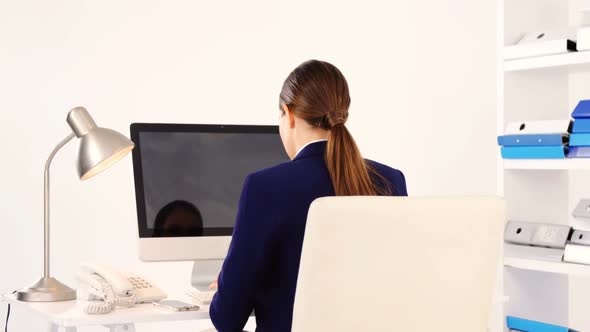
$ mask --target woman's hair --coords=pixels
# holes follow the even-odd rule
[[[377,185],[376,182],[383,184],[387,183],[383,177],[379,174],[363,159],[353,138],[345,125],[351,100],[347,82],[340,70],[330,63],[316,60],[310,60],[303,63],[293,70],[284,82],[280,95],[280,109],[284,105],[297,116],[313,126],[329,130],[329,135],[325,157],[327,167],[337,196],[388,194],[388,190]]]

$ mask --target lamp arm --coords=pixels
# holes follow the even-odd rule
[[[59,150],[71,140],[75,137],[75,133],[71,133],[56,146],[50,154],[46,162],[44,170],[44,278],[50,278],[50,173],[49,171],[51,163],[54,157]]]

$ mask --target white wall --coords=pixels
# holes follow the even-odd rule
[[[495,2],[489,1],[450,0],[412,1],[324,1],[310,0],[198,1],[40,1],[0,1],[0,109],[3,127],[0,132],[1,172],[0,292],[7,292],[28,284],[42,273],[42,170],[46,157],[56,143],[69,132],[64,117],[71,107],[84,104],[100,124],[127,133],[131,122],[168,122],[276,124],[278,95],[283,79],[298,63],[311,58],[327,60],[339,66],[350,82],[352,101],[349,126],[365,155],[404,170],[410,195],[496,194],[495,100]],[[94,257],[144,274],[172,293],[187,288],[190,263],[139,263],[135,244],[137,236],[131,162],[128,158],[102,175],[81,184],[75,177],[74,163],[75,145],[65,147],[53,163],[52,265],[55,276],[73,286],[78,261]],[[13,311],[12,330],[35,330],[41,323],[23,312]],[[174,324],[176,331],[191,331],[195,323]],[[138,331],[160,330],[162,325],[139,326]]]

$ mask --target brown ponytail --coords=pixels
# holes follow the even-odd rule
[[[285,80],[280,96],[280,106],[285,105],[298,117],[304,119],[311,125],[325,129],[330,131],[325,157],[327,167],[337,196],[389,194],[389,190],[375,184],[376,180],[384,185],[388,182],[379,174],[363,159],[357,146],[352,136],[345,125],[350,104],[350,99],[347,81],[339,70],[334,66],[326,62],[315,60],[310,60],[297,67]]]

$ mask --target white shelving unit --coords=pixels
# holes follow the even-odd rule
[[[573,72],[578,71],[590,71],[590,52],[586,51],[587,52],[573,52],[566,54],[555,55],[538,57],[504,61],[504,71],[509,72],[533,70],[543,70],[557,68],[565,69]]]
[[[590,276],[590,266],[560,262],[554,262],[508,257],[504,258],[504,266],[518,269],[534,271],[540,272],[561,274],[575,276]]]
[[[590,159],[576,158],[577,159],[557,159],[535,160],[503,160],[503,166],[505,170],[590,170]]]
[[[499,23],[498,30],[498,110],[497,133],[502,135],[506,123],[513,121],[567,119],[580,99],[590,99],[590,51],[503,61],[501,48],[515,43],[527,32],[575,26],[579,25],[579,9],[590,6],[590,0],[498,0]],[[498,151],[498,194],[505,198],[507,205],[507,216],[509,220],[565,224],[590,231],[590,222],[573,219],[571,213],[580,198],[590,198],[590,159],[534,160],[502,160]],[[503,282],[504,296],[510,300],[503,306],[502,321],[509,315],[565,326],[581,331],[590,331],[590,316],[587,311],[590,295],[590,266],[575,264],[504,257]],[[505,324],[496,331],[507,331]]]

